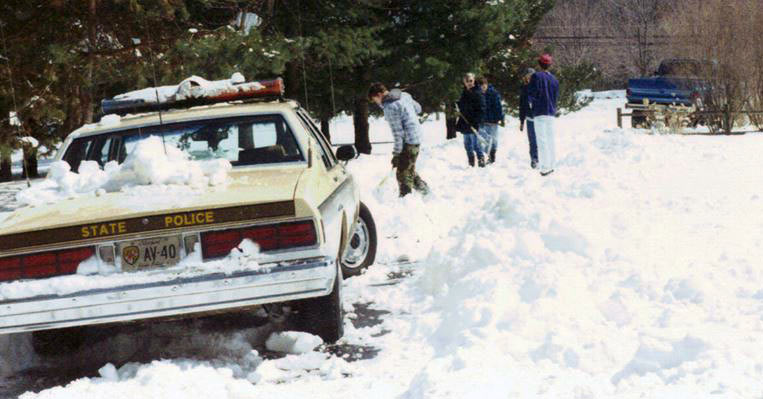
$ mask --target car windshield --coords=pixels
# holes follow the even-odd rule
[[[97,161],[101,166],[112,160],[122,163],[134,149],[140,140],[152,136],[161,136],[165,146],[173,146],[189,154],[192,160],[226,159],[235,166],[267,164],[304,161],[303,156],[291,130],[281,115],[265,115],[261,116],[205,120],[144,127],[131,129],[75,139],[67,149],[63,158],[75,172],[83,160]]]

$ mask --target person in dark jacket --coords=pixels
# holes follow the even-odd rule
[[[532,116],[528,94],[529,88],[529,83],[532,76],[536,71],[532,68],[528,68],[522,79],[523,83],[520,94],[520,105],[519,109],[520,130],[521,132],[526,123],[527,130],[527,134],[529,145],[529,150],[531,162],[531,168],[536,169],[538,164],[538,153],[534,123]]]
[[[475,76],[471,73],[466,73],[463,78],[464,88],[460,98],[457,103],[459,114],[459,119],[456,125],[456,130],[463,134],[465,148],[470,167],[475,165],[475,151],[477,156],[477,161],[480,167],[485,167],[485,160],[482,146],[480,143],[481,138],[477,137],[478,132],[484,116],[486,107],[485,98],[480,87],[475,84]]]
[[[498,139],[498,126],[504,124],[504,113],[501,101],[501,96],[493,86],[488,84],[487,78],[481,77],[477,79],[477,85],[479,85],[484,93],[486,104],[485,115],[482,122],[480,131],[487,144],[484,152],[488,154],[488,163],[494,163],[497,149]]]
[[[538,61],[541,70],[533,74],[529,84],[528,95],[534,121],[538,148],[539,162],[539,167],[542,177],[554,172],[555,160],[554,127],[554,120],[557,111],[556,105],[559,89],[559,82],[549,70],[552,63],[552,57],[548,54],[542,54]]]

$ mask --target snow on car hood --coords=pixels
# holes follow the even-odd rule
[[[94,222],[166,212],[205,208],[216,208],[236,205],[289,200],[293,200],[295,187],[303,168],[250,167],[234,171],[227,160],[191,161],[187,154],[173,147],[167,147],[166,152],[159,137],[149,137],[141,142],[121,166],[111,161],[102,170],[95,161],[82,161],[78,173],[71,172],[68,164],[62,161],[56,162],[51,168],[47,179],[17,194],[18,202],[28,205],[18,209],[0,223],[0,231],[5,234],[87,222]]]

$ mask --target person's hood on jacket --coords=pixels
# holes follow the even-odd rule
[[[396,101],[400,99],[402,95],[402,91],[396,88],[391,90],[383,97],[382,102],[382,104]]]

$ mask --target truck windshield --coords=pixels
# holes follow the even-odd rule
[[[65,152],[63,158],[76,172],[82,160],[96,160],[101,166],[110,161],[123,162],[134,149],[139,141],[151,136],[160,136],[166,146],[173,146],[189,154],[191,160],[226,159],[236,166],[267,164],[305,161],[291,129],[280,114],[257,116],[194,121],[136,128],[75,139]]]

